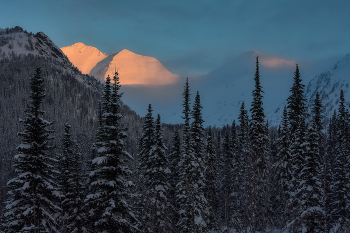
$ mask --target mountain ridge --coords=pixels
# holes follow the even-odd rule
[[[84,74],[89,74],[92,68],[99,62],[107,57],[108,55],[98,50],[97,48],[83,44],[81,41],[70,46],[60,48],[63,52],[69,59],[73,64],[75,66]]]
[[[114,74],[115,70],[118,70],[121,84],[128,85],[138,84],[139,85],[166,85],[178,81],[179,76],[168,71],[156,58],[140,55],[126,49],[119,52],[114,52],[109,55],[104,54],[94,47],[85,45],[82,43],[77,43],[71,46],[61,48],[74,65],[84,73],[84,72],[95,77],[99,80],[104,81],[108,75]],[[94,55],[93,52],[87,53],[88,52],[82,53],[82,50],[86,51],[88,49],[96,51]]]

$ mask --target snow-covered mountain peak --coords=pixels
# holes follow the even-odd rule
[[[86,51],[95,52],[99,54],[100,56],[102,55],[107,56],[106,54],[100,51],[96,48],[92,46],[85,45],[85,44],[81,42],[77,42],[79,43],[76,43],[70,46],[61,48],[63,51],[63,49],[66,50],[70,49],[80,53],[82,53]]]
[[[124,49],[113,57],[113,59],[109,62],[108,67],[103,77],[106,78],[108,74],[113,74],[115,69],[117,69],[119,73],[120,81],[123,84],[159,85],[164,85],[173,83],[178,80],[179,76],[170,72],[155,58],[147,56],[143,56],[132,52],[128,50]]]
[[[125,49],[124,49],[117,54],[120,56],[133,56],[138,54],[132,52],[132,51]]]
[[[107,54],[104,53],[98,50],[97,48],[83,44],[81,41],[70,46],[64,47],[60,49],[66,54],[69,59],[73,64],[75,66],[84,74],[89,74],[92,68],[99,62],[107,57]]]
[[[147,56],[143,56],[126,49],[124,49],[118,53],[112,53],[108,55],[99,51],[98,49],[80,42],[70,46],[61,48],[75,66],[85,74],[90,74],[103,82],[109,74],[111,77],[117,69],[118,70],[121,84],[154,85],[164,85],[176,82],[179,78],[179,76],[170,72],[155,58]]]

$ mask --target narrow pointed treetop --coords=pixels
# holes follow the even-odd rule
[[[252,93],[253,97],[253,101],[252,102],[250,112],[251,110],[251,129],[253,133],[252,136],[253,136],[252,140],[260,140],[258,139],[262,137],[261,136],[266,134],[265,119],[264,120],[265,117],[264,110],[262,106],[263,105],[262,98],[263,98],[262,94],[263,92],[260,83],[259,67],[258,56],[256,59],[256,72],[254,78],[255,84],[255,88]]]
[[[315,122],[316,130],[317,133],[321,132],[323,128],[322,123],[322,107],[323,109],[322,103],[320,99],[319,92],[317,92],[316,95],[313,106],[312,110],[313,116],[313,121]]]
[[[104,84],[103,96],[103,100],[104,100],[102,104],[102,109],[103,113],[111,112],[110,111],[111,95],[111,80],[109,76],[109,74],[106,79],[105,86]],[[106,115],[105,117],[103,114],[103,120],[105,120]]]
[[[294,80],[292,88],[290,90],[291,93],[287,100],[288,104],[287,107],[289,111],[288,114],[289,114],[289,118],[291,130],[291,134],[295,134],[296,130],[300,126],[301,122],[305,120],[306,116],[306,100],[304,94],[304,89],[305,85],[301,83],[302,81],[301,79],[299,69],[297,64],[296,66],[296,70],[294,73]]]
[[[145,116],[143,128],[142,141],[142,145],[140,145],[140,158],[143,165],[144,166],[146,166],[148,158],[149,154],[150,156],[150,151],[151,151],[154,144],[154,119],[152,115],[152,108],[151,104],[149,104],[146,116]]]
[[[183,98],[184,98],[183,105],[184,108],[182,112],[185,115],[181,118],[185,119],[183,132],[184,136],[183,141],[184,139],[184,146],[186,147],[186,150],[189,150],[189,148],[187,148],[189,146],[190,142],[190,115],[191,111],[190,106],[190,90],[188,81],[188,77],[186,80],[186,82],[184,87]]]
[[[256,57],[256,71],[254,77],[255,85],[255,89],[254,89],[252,94],[253,96],[253,101],[251,107],[252,116],[252,120],[258,120],[260,121],[265,117],[262,106],[263,105],[262,100],[263,97],[262,94],[263,93],[262,88],[260,83],[259,64],[258,57]],[[256,118],[258,119],[253,119]]]
[[[198,158],[202,157],[202,160],[204,160],[203,156],[204,146],[204,131],[203,124],[204,120],[202,119],[202,115],[201,111],[202,107],[200,101],[200,96],[198,90],[195,98],[195,102],[193,107],[192,116],[193,121],[191,125],[192,138],[193,142],[193,149],[195,154]]]

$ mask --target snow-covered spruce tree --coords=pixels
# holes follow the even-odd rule
[[[59,227],[60,231],[66,232],[65,230],[67,226],[66,219],[68,216],[69,203],[67,203],[66,194],[72,191],[69,181],[71,174],[70,166],[73,152],[73,143],[71,139],[70,128],[72,127],[66,122],[64,134],[62,139],[61,150],[57,158],[58,163],[57,170],[58,171],[57,178],[58,189],[60,194],[60,199],[59,203],[62,210],[57,220]]]
[[[290,89],[290,93],[291,93],[287,100],[288,117],[290,126],[290,130],[291,140],[294,140],[296,132],[301,122],[305,121],[306,115],[306,100],[304,96],[304,89],[305,85],[301,83],[302,81],[299,70],[298,65],[296,65],[296,70],[294,73],[294,80],[292,88]]]
[[[221,221],[219,205],[220,199],[220,194],[219,190],[221,186],[221,180],[222,182],[220,168],[221,163],[220,162],[222,155],[222,142],[221,129],[218,129],[216,133],[216,137],[214,142],[216,154],[216,165],[217,169],[215,181],[215,186],[216,190],[215,195],[215,205],[217,206],[215,214],[218,222],[218,227],[220,228]]]
[[[190,95],[189,91],[188,78],[187,78],[183,94],[184,98],[183,104],[184,108],[183,112],[185,121],[183,129],[183,141],[182,156],[179,165],[179,182],[177,185],[177,199],[180,206],[179,213],[179,220],[177,224],[179,232],[192,232],[196,233],[207,231],[207,222],[206,218],[207,214],[207,203],[203,191],[203,186],[204,172],[201,158],[196,155],[194,150],[190,122]]]
[[[325,232],[329,232],[332,227],[333,222],[334,222],[331,215],[332,211],[332,202],[334,199],[332,187],[333,187],[333,171],[335,159],[336,152],[337,136],[337,114],[335,109],[333,114],[330,118],[329,125],[327,131],[327,138],[325,151],[323,167],[324,189],[324,208],[326,216],[325,223]]]
[[[281,198],[282,189],[280,184],[281,170],[281,160],[279,156],[279,147],[278,142],[279,134],[281,127],[276,128],[274,127],[270,127],[268,121],[266,123],[266,127],[268,130],[268,134],[270,143],[269,144],[269,159],[270,169],[269,167],[270,179],[270,203],[269,207],[270,225],[277,229],[281,229],[284,225],[285,220],[282,220],[283,210],[283,202]]]
[[[179,164],[181,156],[181,146],[180,135],[178,130],[176,130],[173,137],[172,142],[172,144],[169,156],[169,163],[171,174],[168,176],[171,187],[171,188],[169,196],[171,205],[171,226],[176,229],[176,223],[178,222],[179,218],[178,213],[179,205],[176,200],[176,186],[179,181]]]
[[[207,163],[207,157],[205,151],[205,139],[202,115],[201,110],[203,108],[200,102],[200,96],[197,90],[193,107],[192,114],[191,135],[193,142],[193,150],[194,156],[197,161],[199,166],[196,169],[197,181],[198,187],[195,191],[196,200],[198,203],[197,212],[198,219],[202,217],[202,223],[198,223],[201,230],[205,232],[209,230],[208,221],[209,214],[208,203],[206,199],[205,194],[207,183],[205,173],[206,175]]]
[[[142,136],[140,142],[141,140],[139,151],[140,149],[139,155],[140,163],[141,161],[140,168],[141,170],[146,171],[150,165],[149,157],[151,153],[153,147],[155,143],[154,136],[155,138],[154,132],[155,134],[154,123],[154,119],[152,115],[152,107],[150,103],[148,107],[147,113],[144,119],[143,132]]]
[[[87,222],[86,213],[85,214],[86,209],[84,205],[85,185],[84,183],[85,177],[83,174],[82,163],[82,159],[79,146],[75,142],[75,153],[73,154],[73,158],[71,166],[72,170],[72,177],[70,181],[73,188],[72,193],[67,195],[66,198],[72,196],[70,208],[69,215],[67,219],[67,226],[68,232],[77,233],[90,232],[90,228],[86,227]]]
[[[85,226],[86,220],[85,218],[86,216],[84,212],[84,189],[81,159],[81,153],[79,153],[79,148],[76,142],[71,139],[70,127],[71,128],[70,124],[66,123],[65,126],[65,132],[62,141],[62,152],[59,158],[59,164],[61,165],[59,168],[59,172],[61,179],[59,179],[60,185],[61,202],[62,208],[62,213],[60,219],[60,226],[61,232],[78,233],[87,232],[87,228]]]
[[[144,211],[149,213],[151,222],[153,226],[146,230],[150,232],[162,233],[167,231],[171,226],[170,216],[168,211],[171,207],[169,198],[170,184],[168,180],[168,176],[171,172],[168,166],[168,159],[165,153],[166,148],[163,142],[162,136],[162,132],[160,119],[160,115],[158,114],[155,124],[155,128],[154,143],[149,159],[150,166],[148,167],[149,171],[148,173],[147,180],[145,180],[145,184],[146,192],[145,191],[146,198],[149,204],[148,206],[149,210]]]
[[[252,232],[264,230],[268,221],[268,212],[270,201],[269,197],[270,191],[270,177],[268,164],[269,142],[268,133],[265,122],[265,116],[263,107],[262,96],[263,91],[260,82],[259,67],[258,56],[256,59],[256,71],[254,79],[255,83],[255,88],[252,93],[253,99],[250,110],[251,114],[250,129],[250,141],[251,149],[250,158],[249,181],[248,179],[249,201],[248,205],[250,220],[250,227]]]
[[[64,133],[62,140],[61,152],[58,157],[58,183],[60,194],[60,201],[62,210],[58,220],[60,232],[87,232],[85,225],[86,222],[84,210],[84,188],[81,161],[81,155],[78,150],[78,145],[72,140],[70,131],[71,127],[70,124],[66,123]]]
[[[69,210],[70,204],[66,197],[67,194],[72,192],[72,188],[70,185],[69,181],[71,177],[71,165],[73,156],[73,142],[71,139],[70,128],[72,127],[66,122],[64,134],[62,139],[61,150],[61,154],[60,152],[57,159],[58,161],[58,168],[57,166],[58,174],[57,179],[58,189],[60,193],[60,200],[59,202],[62,209],[57,221],[59,225],[60,231],[65,232],[67,225],[66,220],[69,214]]]
[[[231,222],[233,200],[231,195],[233,191],[233,181],[234,177],[233,170],[233,155],[232,151],[231,142],[230,127],[227,125],[223,142],[222,147],[222,155],[220,161],[220,166],[221,180],[219,190],[220,195],[219,198],[219,208],[220,212],[221,222],[224,228],[228,229],[232,227],[232,220]]]
[[[3,224],[6,233],[19,232],[57,232],[57,226],[54,214],[61,210],[55,203],[59,195],[55,187],[53,169],[53,159],[49,152],[52,146],[47,145],[51,139],[52,130],[47,129],[52,123],[42,118],[44,112],[40,110],[44,97],[44,80],[41,74],[41,67],[35,69],[34,76],[30,78],[30,102],[25,113],[26,115],[25,119],[21,121],[24,126],[24,131],[17,134],[22,137],[22,142],[17,148],[18,154],[14,156],[13,166],[18,176],[8,181],[10,191],[7,193],[10,197],[6,204],[5,220]]]
[[[296,231],[301,230],[302,224],[303,223],[302,214],[304,211],[303,201],[302,199],[305,191],[302,187],[305,178],[300,175],[306,167],[305,160],[304,158],[307,157],[309,143],[307,141],[308,137],[306,129],[306,125],[305,121],[302,121],[296,131],[295,138],[291,147],[291,151],[293,167],[293,186],[291,194],[291,198],[289,202],[292,211],[292,221],[286,224],[290,224],[292,231]]]
[[[306,232],[324,232],[324,223],[323,223],[325,216],[323,208],[323,192],[321,170],[322,168],[320,164],[319,141],[317,130],[317,126],[314,118],[309,128],[306,137],[306,141],[307,147],[305,155],[302,157],[303,159],[302,167],[299,174],[298,178],[299,182],[297,188],[297,196],[300,201],[300,218],[301,224],[303,231],[306,230]]]
[[[302,168],[303,158],[306,152],[305,135],[306,131],[305,127],[306,111],[306,100],[304,96],[304,86],[301,82],[300,74],[299,69],[297,64],[296,66],[296,70],[294,74],[294,80],[293,85],[290,91],[291,93],[287,100],[288,118],[290,126],[289,126],[291,149],[291,164],[293,168],[292,171],[293,176],[292,179],[292,190],[297,192],[296,188],[299,182],[298,176]],[[291,221],[285,224],[294,223],[290,225],[297,226],[297,221],[296,221],[299,216],[299,201],[297,197],[297,193],[293,192],[290,196],[288,203],[290,207],[291,213]]]
[[[141,230],[148,232],[152,232],[155,225],[152,221],[152,216],[149,199],[150,198],[146,192],[149,192],[146,184],[150,178],[151,167],[153,166],[152,162],[150,159],[155,142],[154,137],[154,120],[152,114],[152,106],[150,103],[148,106],[147,113],[144,119],[143,130],[140,140],[138,159],[139,159],[139,175],[137,187],[139,192],[139,204],[138,202],[139,209],[138,211],[139,219],[141,222]]]
[[[192,232],[194,227],[192,219],[192,209],[191,209],[193,201],[191,195],[191,186],[193,181],[193,177],[189,177],[189,165],[191,162],[193,155],[193,151],[191,142],[190,125],[190,90],[187,77],[186,81],[183,94],[184,99],[183,104],[184,109],[182,112],[184,115],[184,121],[183,132],[182,155],[179,164],[179,181],[176,187],[176,195],[179,206],[178,215],[179,213],[179,220],[176,224],[179,230],[178,231],[183,233],[188,232]]]
[[[312,117],[314,123],[315,121],[316,128],[316,132],[318,136],[319,154],[319,158],[321,169],[321,174],[323,194],[323,202],[322,204],[325,216],[323,222],[325,232],[329,232],[330,228],[330,212],[329,203],[330,189],[329,185],[331,184],[331,173],[330,169],[331,165],[331,159],[328,154],[327,149],[328,141],[325,133],[323,133],[323,115],[322,117],[323,106],[320,97],[319,92],[317,92],[314,102],[312,112],[313,116]]]
[[[289,131],[289,123],[288,118],[287,107],[285,106],[284,108],[282,120],[279,132],[278,143],[278,156],[280,160],[278,178],[279,182],[278,182],[281,188],[280,195],[280,205],[281,211],[279,211],[282,223],[284,228],[284,224],[291,221],[291,209],[287,202],[291,199],[291,193],[293,189],[292,185],[293,175],[291,156],[290,146],[291,146]]]
[[[94,194],[96,191],[94,187],[94,186],[90,184],[96,181],[96,176],[90,176],[96,168],[95,164],[92,161],[98,156],[97,152],[98,148],[102,147],[103,145],[103,128],[102,109],[101,102],[99,102],[98,115],[98,126],[99,124],[96,134],[95,139],[92,145],[91,150],[90,158],[87,163],[88,163],[88,169],[85,182],[86,196],[90,194]],[[86,214],[86,220],[85,227],[91,231],[93,232],[95,228],[95,224],[94,224],[97,220],[97,213],[95,212],[97,209],[97,202],[93,199],[86,199],[85,202],[85,207],[87,211]]]
[[[103,131],[101,136],[102,140],[101,144],[97,149],[96,158],[91,162],[96,169],[90,173],[90,177],[94,180],[90,185],[95,192],[87,195],[87,202],[93,202],[96,207],[94,214],[96,219],[95,224],[95,232],[101,232],[105,233],[109,232],[118,233],[122,233],[133,232],[138,230],[135,226],[137,221],[128,203],[130,196],[129,190],[132,182],[127,179],[132,174],[127,165],[128,160],[133,158],[123,148],[123,140],[126,136],[125,130],[120,127],[120,121],[123,116],[120,113],[120,99],[122,94],[119,93],[120,87],[118,73],[115,73],[113,87],[111,87],[110,78],[107,77],[104,90],[102,110],[103,114]]]
[[[230,195],[231,201],[232,199],[231,208],[231,215],[230,219],[233,230],[234,229],[237,231],[242,231],[243,227],[242,221],[243,209],[243,204],[240,203],[243,197],[241,197],[241,189],[240,178],[238,175],[240,172],[240,165],[241,161],[240,159],[240,155],[238,152],[238,137],[237,132],[236,123],[234,120],[231,127],[231,140],[232,162],[232,172],[231,170],[232,175],[231,180],[232,178],[232,191]]]
[[[152,107],[150,103],[148,107],[147,113],[144,119],[143,131],[142,135],[140,139],[139,153],[138,157],[139,161],[139,177],[137,186],[139,191],[139,200],[138,207],[139,205],[138,215],[142,225],[141,230],[148,232],[153,232],[153,228],[155,227],[155,223],[152,220],[152,216],[150,204],[151,204],[149,200],[150,198],[147,193],[149,191],[146,184],[150,179],[150,174],[153,163],[150,159],[155,142],[155,138],[154,119],[152,115]]]
[[[89,228],[84,225],[87,223],[84,202],[85,187],[84,182],[84,178],[82,169],[82,165],[81,154],[79,151],[79,147],[76,142],[72,141],[73,153],[69,155],[69,170],[70,172],[68,181],[69,187],[69,192],[65,194],[65,198],[63,202],[67,212],[67,216],[65,218],[66,228],[61,232],[78,233],[89,232]]]
[[[216,231],[219,229],[218,226],[218,220],[216,214],[218,210],[217,201],[216,179],[217,177],[217,156],[215,151],[215,147],[213,141],[212,132],[212,128],[209,126],[207,137],[206,152],[207,159],[206,160],[207,167],[206,172],[206,189],[205,193],[208,204],[208,210],[209,214],[208,221],[208,228],[211,230]]]
[[[247,187],[248,175],[247,169],[249,160],[248,161],[250,151],[249,150],[249,119],[247,114],[247,110],[245,110],[245,105],[243,101],[240,108],[239,123],[238,141],[238,146],[237,150],[239,163],[239,167],[237,176],[240,184],[239,195],[239,203],[241,204],[242,212],[239,213],[239,223],[243,228],[249,226],[248,217],[248,212],[247,208],[248,202],[247,197],[248,191]]]
[[[297,179],[295,190],[296,188],[296,197],[299,203],[299,215],[301,228],[309,232],[324,232],[324,227],[325,213],[323,208],[324,200],[323,201],[324,193],[322,171],[321,160],[322,162],[321,153],[321,147],[322,127],[321,122],[322,118],[321,111],[322,105],[317,93],[313,108],[313,114],[311,123],[304,140],[299,141],[300,145],[299,150],[305,153],[297,160],[301,162],[296,168]]]
[[[333,169],[332,179],[333,183],[331,187],[332,192],[331,209],[331,215],[335,224],[336,229],[342,231],[344,226],[349,220],[349,212],[348,203],[350,199],[348,175],[349,163],[348,157],[349,153],[347,145],[349,123],[348,119],[349,117],[346,111],[344,93],[342,89],[340,95],[339,112],[337,118],[336,134],[335,155]]]

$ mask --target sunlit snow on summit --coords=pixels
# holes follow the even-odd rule
[[[114,53],[107,55],[101,52],[96,48],[82,44],[84,43],[78,43],[61,49],[75,66],[85,74],[90,74],[102,81],[106,79],[108,75],[113,76],[114,72],[118,70],[121,85],[149,85],[154,86],[171,84],[177,82],[179,78],[179,76],[170,72],[155,58],[147,56],[144,56],[137,54],[125,49],[118,53]]]

